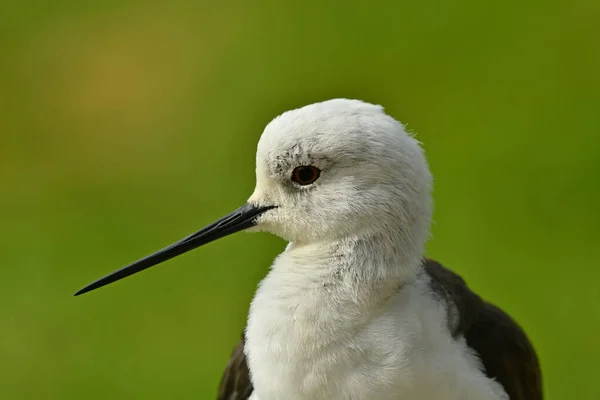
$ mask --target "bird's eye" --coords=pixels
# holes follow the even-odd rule
[[[319,178],[320,174],[320,169],[314,166],[308,165],[306,166],[300,166],[295,168],[292,173],[292,178],[291,176],[292,181],[300,185],[304,186],[309,185],[315,182]]]

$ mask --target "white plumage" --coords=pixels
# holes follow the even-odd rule
[[[402,125],[384,113],[381,107],[354,100],[337,99],[286,112],[267,126],[258,145],[256,164],[256,189],[247,203],[224,217],[173,244],[90,283],[75,294],[81,295],[132,275],[218,239],[242,230],[265,230],[290,241],[261,284],[252,302],[245,339],[237,346],[220,382],[218,400],[507,400],[538,400],[543,400],[541,371],[535,350],[522,329],[508,315],[470,290],[462,278],[433,260],[422,259],[432,214],[431,175],[419,143],[406,133]]]
[[[251,400],[388,400],[503,400],[508,398],[501,385],[485,375],[477,357],[461,338],[453,338],[448,329],[453,311],[435,296],[421,267],[432,214],[431,174],[419,143],[407,134],[403,126],[385,113],[381,107],[354,100],[336,99],[289,111],[274,119],[266,128],[258,144],[256,164],[257,185],[248,203],[278,206],[258,217],[256,228],[279,235],[290,242],[284,252],[278,256],[252,301],[246,333],[245,351],[254,388]],[[289,180],[292,170],[299,165],[314,165],[323,172],[315,183],[302,188]]]

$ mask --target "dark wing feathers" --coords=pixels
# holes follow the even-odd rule
[[[505,389],[511,400],[543,400],[541,373],[536,353],[524,332],[510,317],[497,307],[484,301],[469,289],[462,278],[433,260],[426,259],[424,265],[425,271],[431,278],[431,287],[433,292],[449,304],[454,304],[454,308],[449,307],[449,327],[454,337],[464,336],[469,346],[479,354],[488,376],[497,380]],[[243,338],[235,350],[222,378],[219,388],[217,400],[247,400],[253,391],[245,355],[243,351],[244,342]]]
[[[449,306],[449,319],[448,317],[449,328],[453,337],[459,336],[471,327],[475,322],[478,314],[484,303],[482,299],[468,288],[465,282],[460,276],[433,260],[429,259],[425,259],[423,265],[425,273],[430,276],[430,286],[433,294],[440,298],[441,301]]]
[[[526,335],[516,323],[504,312],[492,304],[486,303],[480,312],[476,321],[464,334],[469,346],[477,352],[486,370],[487,375],[494,378],[503,385],[511,400],[543,400],[541,371],[536,354]]]
[[[424,265],[426,271],[430,276],[433,291],[446,298],[449,304],[454,303],[458,312],[458,320],[451,329],[453,336],[464,336],[469,346],[477,352],[485,368],[487,376],[496,379],[504,388],[511,400],[542,400],[542,383],[540,367],[535,351],[523,330],[505,313],[497,307],[484,301],[469,289],[463,279],[456,274],[435,261],[427,259]]]
[[[253,390],[248,367],[244,351],[244,336],[235,349],[222,377],[219,387],[217,398],[219,400],[245,400],[249,398]]]

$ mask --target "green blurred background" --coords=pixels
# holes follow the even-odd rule
[[[388,112],[408,125],[424,143],[435,178],[435,225],[427,253],[462,274],[476,291],[502,306],[523,325],[540,353],[548,399],[599,399],[600,345],[599,234],[600,116],[600,4],[597,0],[480,2],[475,0],[390,2],[339,1],[321,2],[240,1],[236,2],[142,1],[3,0],[0,11],[0,399],[212,399],[221,373],[244,326],[247,308],[256,285],[285,243],[265,234],[235,235],[124,281],[77,299],[70,295],[86,283],[194,231],[243,203],[254,188],[254,148],[265,124],[282,111],[333,97],[358,98],[384,105]]]

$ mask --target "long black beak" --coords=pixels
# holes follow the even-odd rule
[[[258,206],[250,204],[246,204],[231,213],[199,231],[161,250],[116,271],[86,286],[75,293],[74,296],[80,295],[109,284],[129,276],[163,262],[208,243],[223,237],[256,225],[258,216],[268,210],[276,207],[274,206]]]

